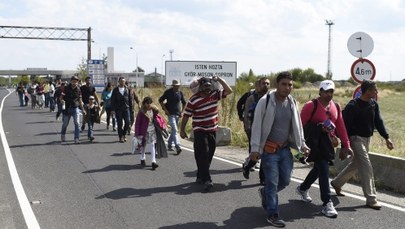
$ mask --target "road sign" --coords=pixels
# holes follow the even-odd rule
[[[105,71],[104,60],[89,60],[87,61],[88,67],[87,65],[88,72],[88,76],[90,76],[92,80],[92,83],[95,88],[97,92],[102,92],[104,88],[105,84]]]
[[[230,86],[235,86],[236,82],[237,67],[237,63],[232,61],[166,61],[165,64],[166,81],[166,85],[171,85],[173,79],[179,80],[182,85],[189,85],[194,79],[202,77],[211,77],[216,76],[220,77],[226,81]]]
[[[357,86],[353,93],[353,99],[358,98],[362,95],[361,89],[361,85]]]
[[[362,58],[363,59],[359,59],[354,62],[351,67],[351,75],[354,80],[359,83],[360,83],[364,80],[373,80],[376,74],[376,70],[373,64],[370,60]]]
[[[372,50],[373,50],[374,44],[372,38],[367,34],[363,32],[357,32],[350,36],[350,37],[347,43],[347,46],[350,53],[354,56],[360,58],[366,57],[371,54]]]
[[[358,98],[362,95],[361,86],[362,85],[358,85],[354,91],[352,97],[353,99]],[[376,95],[375,98],[372,99],[378,100],[378,95]]]

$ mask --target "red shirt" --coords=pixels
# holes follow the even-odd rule
[[[189,117],[193,116],[192,126],[194,131],[215,132],[218,126],[218,101],[227,96],[223,96],[223,90],[215,90],[211,91],[210,95],[206,97],[202,97],[201,93],[197,93],[191,96],[191,97],[187,103],[183,114],[185,117]]]
[[[314,104],[312,100],[305,103],[301,111],[301,120],[303,125],[310,121],[316,123],[320,123],[330,118],[331,121],[335,124],[336,128],[335,130],[337,135],[341,141],[343,145],[343,147],[348,148],[350,147],[350,143],[342,115],[341,106],[339,112],[334,102],[330,101],[326,109],[318,99],[317,104],[317,109],[314,114],[311,120],[309,120],[314,108]],[[330,116],[327,113],[329,110]]]

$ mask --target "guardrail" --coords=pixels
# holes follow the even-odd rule
[[[385,189],[399,193],[405,193],[405,159],[380,154],[376,153],[369,153],[369,157],[373,168],[374,175],[376,187],[379,189]],[[350,158],[342,161],[338,158],[340,148],[336,150],[335,166],[331,167],[330,171],[332,176],[336,176],[349,162]],[[356,183],[360,183],[360,178],[356,175],[352,180]]]

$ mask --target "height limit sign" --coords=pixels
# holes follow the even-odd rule
[[[360,58],[353,63],[351,67],[351,75],[354,80],[359,83],[362,83],[363,80],[373,80],[376,74],[376,70],[373,64],[370,60],[362,58]]]

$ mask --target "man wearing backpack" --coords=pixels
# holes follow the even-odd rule
[[[261,97],[267,93],[270,87],[270,83],[269,79],[265,77],[262,77],[256,81],[256,88],[255,92],[247,98],[244,107],[244,112],[243,116],[244,120],[244,129],[248,138],[249,144],[249,152],[250,154],[251,147],[250,143],[251,137],[251,129],[253,121],[255,109],[258,102]],[[257,161],[251,161],[248,156],[242,166],[243,172],[243,176],[247,179],[249,179],[249,174],[251,169],[256,165]],[[264,176],[261,166],[259,173],[260,180],[260,184],[264,185]]]
[[[341,139],[342,146],[341,153],[353,155],[342,116],[340,106],[332,100],[335,88],[334,82],[330,80],[325,80],[320,83],[319,93],[319,97],[304,104],[301,113],[301,118],[304,129],[306,144],[312,149],[307,161],[314,162],[313,167],[304,180],[296,189],[297,194],[299,195],[302,201],[309,203],[313,200],[308,194],[311,185],[319,178],[320,193],[323,206],[321,213],[330,218],[336,218],[338,214],[334,207],[331,197],[329,182],[329,165],[333,164],[335,150],[331,139],[337,136]]]
[[[278,202],[278,192],[284,189],[290,184],[293,166],[293,158],[290,147],[308,154],[310,150],[305,144],[303,130],[298,106],[296,101],[290,94],[293,88],[293,78],[290,72],[280,72],[276,79],[276,90],[270,91],[267,95],[262,97],[257,104],[252,127],[250,160],[256,161],[261,158],[263,169],[265,176],[265,187],[260,187],[259,192],[262,202],[262,207],[267,211],[267,222],[276,227],[285,227],[285,222],[280,218]]]
[[[247,92],[241,96],[242,97],[238,100],[237,105],[238,116],[240,121],[244,121],[244,117],[243,117],[245,106],[246,101],[249,96],[253,94],[258,87],[258,81],[256,81],[255,84],[255,89],[251,89]],[[248,83],[250,84],[254,85],[252,83]]]
[[[362,189],[366,199],[366,205],[371,208],[378,210],[381,208],[381,204],[377,201],[373,170],[368,154],[371,137],[373,134],[375,128],[385,140],[387,148],[391,150],[395,147],[394,146],[386,130],[380,113],[379,106],[375,99],[378,92],[377,87],[375,82],[368,80],[364,80],[361,85],[361,97],[352,100],[348,103],[343,111],[343,116],[350,141],[354,153],[354,157],[350,163],[338,174],[336,178],[332,180],[331,184],[338,196],[345,196],[341,191],[341,187],[354,176],[357,170],[360,177]]]

